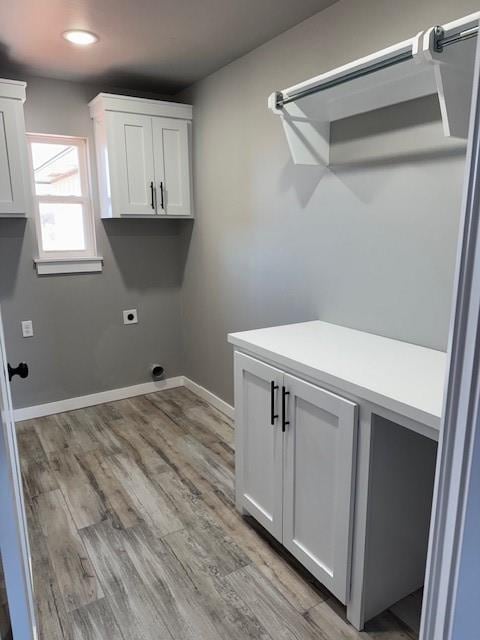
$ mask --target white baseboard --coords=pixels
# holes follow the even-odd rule
[[[183,376],[179,376],[156,382],[153,381],[128,387],[115,389],[83,396],[65,399],[60,401],[47,403],[18,409],[14,410],[14,418],[16,422],[37,418],[105,403],[145,394],[152,393],[160,390],[178,387],[184,385],[184,380]]]
[[[128,387],[115,389],[97,393],[18,409],[14,410],[14,418],[15,422],[43,417],[105,403],[147,394],[166,389],[184,386],[222,412],[230,418],[234,417],[234,408],[214,394],[195,382],[183,376],[177,376],[162,381],[145,383]]]
[[[234,407],[229,404],[205,388],[188,378],[184,376],[184,386],[191,391],[206,401],[233,420],[234,417]]]

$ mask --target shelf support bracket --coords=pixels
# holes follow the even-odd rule
[[[282,96],[281,92],[273,92],[268,99],[268,107],[275,113],[280,116],[294,164],[304,165],[328,166],[330,159],[330,123],[317,119],[308,113],[304,107],[308,107],[308,101],[290,103],[280,107]]]
[[[443,27],[435,26],[425,32],[423,38],[423,58],[433,65],[435,78],[443,125],[444,135],[448,137],[467,139],[468,135],[469,120],[473,80],[473,71],[476,41],[474,39],[465,42],[460,46],[450,47],[448,51],[443,48],[441,42],[444,36]]]

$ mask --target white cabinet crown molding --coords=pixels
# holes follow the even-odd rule
[[[193,109],[192,105],[166,101],[133,97],[115,94],[103,93],[99,93],[89,104],[90,116],[95,119],[102,119],[106,111],[115,111],[142,115],[166,117],[187,120],[192,120],[193,114]]]
[[[19,100],[23,103],[26,99],[26,88],[27,84],[26,82],[8,79],[0,78],[0,97],[5,98]]]

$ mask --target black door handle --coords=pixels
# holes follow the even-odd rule
[[[24,379],[28,377],[29,373],[29,369],[27,363],[21,362],[16,368],[12,368],[10,364],[7,365],[8,370],[9,382],[16,375],[20,376],[20,378]]]
[[[282,386],[282,432],[285,432],[286,428],[286,426],[290,424],[290,422],[286,420],[286,397],[291,393],[287,391],[286,390],[285,386]]]
[[[153,181],[150,182],[151,198],[151,208],[154,209],[155,209],[154,190],[154,185]]]
[[[164,211],[164,190],[163,181],[161,181],[160,184],[161,205],[161,207]]]
[[[279,414],[275,414],[275,390],[279,389],[278,385],[276,385],[274,381],[271,381],[270,398],[271,402],[270,407],[270,415],[271,425],[273,426],[275,422],[275,419],[277,419]]]

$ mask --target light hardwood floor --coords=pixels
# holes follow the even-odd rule
[[[18,435],[33,563],[34,582],[41,640],[380,640],[410,640],[416,636],[390,613],[381,614],[359,634],[345,620],[343,608],[250,519],[243,519],[234,509],[234,475],[233,432],[230,420],[183,387],[18,424]]]

